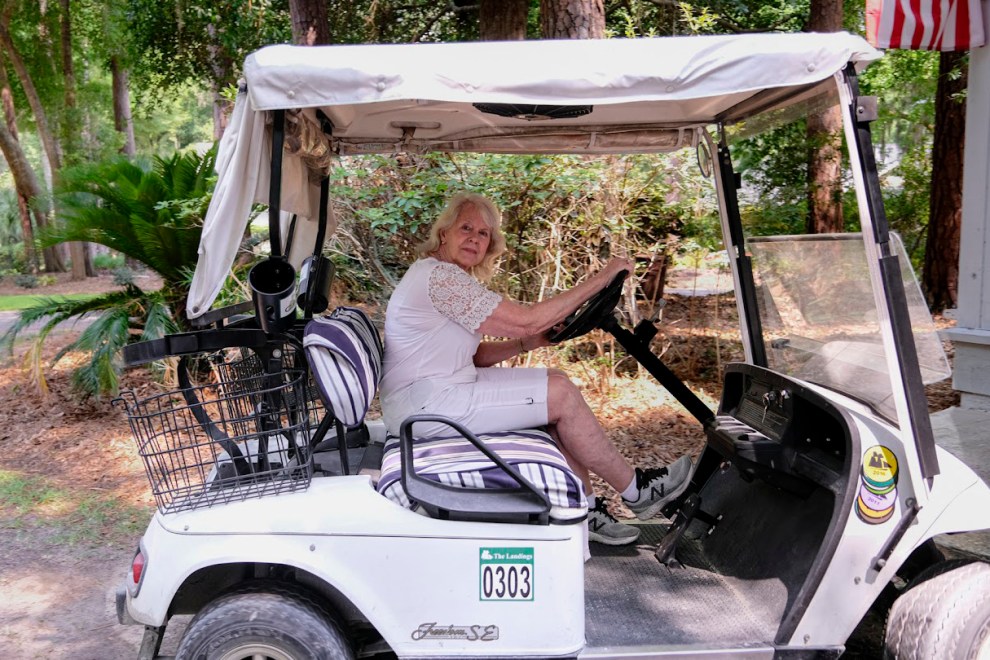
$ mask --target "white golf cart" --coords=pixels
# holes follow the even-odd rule
[[[990,490],[971,470],[933,442],[923,384],[948,375],[943,351],[899,240],[888,231],[870,136],[877,101],[858,94],[857,73],[880,53],[848,34],[778,34],[626,40],[266,48],[249,57],[231,125],[221,144],[218,186],[205,224],[188,310],[203,329],[128,348],[131,364],[181,355],[179,391],[143,400],[123,399],[159,506],[116,599],[120,622],[146,626],[139,658],[156,658],[171,616],[194,614],[177,651],[180,658],[517,657],[724,658],[837,657],[860,620],[888,584],[911,585],[894,605],[887,631],[888,650],[894,657],[990,657],[990,566],[935,563],[934,535],[990,528]],[[694,415],[706,443],[689,490],[647,525],[635,547],[594,547],[586,562],[585,508],[580,485],[540,429],[481,439],[458,427],[452,455],[415,439],[413,417],[397,440],[364,419],[380,373],[378,334],[359,311],[343,308],[322,319],[332,267],[320,253],[328,231],[326,165],[353,154],[447,151],[541,154],[657,153],[691,148],[714,183],[734,283],[746,362],[727,366],[719,409],[713,412],[664,366],[649,347],[657,329],[647,320],[628,330],[612,314],[623,288],[618,281],[577,311],[557,340],[602,327]],[[826,102],[840,106],[863,232],[837,235],[749,237],[741,221],[727,133],[769,115]],[[272,256],[251,271],[254,302],[211,311],[256,201],[270,204]]]

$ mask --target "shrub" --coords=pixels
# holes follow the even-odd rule
[[[114,271],[119,268],[124,267],[125,263],[124,255],[108,253],[99,253],[93,259],[93,268],[100,270],[107,270]]]
[[[21,288],[30,289],[36,288],[39,284],[39,280],[37,276],[30,274],[20,273],[14,277],[14,283]]]
[[[112,269],[112,281],[114,285],[123,286],[133,285],[135,274],[133,270],[126,266],[120,266]]]
[[[38,285],[42,287],[46,287],[54,285],[58,283],[58,278],[51,274],[46,274],[38,277]]]

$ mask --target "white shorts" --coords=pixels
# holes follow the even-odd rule
[[[545,426],[548,422],[547,392],[548,388],[547,368],[508,368],[490,367],[477,369],[477,380],[473,383],[461,384],[447,389],[431,398],[418,413],[440,415],[454,420],[475,434],[480,434],[531,428]],[[444,424],[421,422],[413,426],[414,437],[429,437],[457,434],[455,430]]]

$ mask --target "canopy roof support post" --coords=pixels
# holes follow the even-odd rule
[[[285,110],[280,109],[273,111],[272,139],[269,202],[269,222],[271,254],[275,258],[283,255],[280,231],[280,220],[279,216],[281,204],[282,170],[285,118]]]
[[[728,147],[723,130],[722,138],[717,146],[717,164],[715,172],[724,243],[727,248],[728,258],[735,282],[737,305],[743,335],[742,339],[747,361],[757,366],[767,367],[768,363],[761,322],[759,315],[751,258],[746,253],[744,235],[738,201],[737,191],[739,187],[738,175],[734,172]],[[705,137],[710,140],[706,132]]]
[[[940,473],[931,422],[928,411],[927,398],[922,380],[898,257],[893,251],[872,142],[870,125],[876,114],[876,99],[860,96],[856,71],[854,65],[848,65],[844,72],[836,73],[843,113],[843,122],[854,178],[858,179],[857,196],[868,265],[877,297],[877,310],[879,314],[889,313],[889,324],[880,324],[898,419],[906,443],[912,438],[918,454],[921,478],[928,480]],[[919,489],[915,493],[922,506],[927,497]]]

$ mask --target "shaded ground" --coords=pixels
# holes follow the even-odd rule
[[[50,395],[41,398],[26,382],[20,358],[26,344],[19,341],[15,356],[0,357],[0,593],[0,645],[5,657],[28,658],[72,657],[76,660],[134,658],[141,634],[138,628],[117,625],[112,594],[128,570],[134,547],[154,507],[124,414],[105,400],[79,402],[69,388],[70,372],[83,356],[70,355],[49,372]],[[611,342],[600,338],[600,343],[539,352],[530,359],[558,365],[562,358],[581,357],[567,367],[581,384],[611,438],[632,463],[645,466],[660,465],[683,453],[697,454],[704,440],[697,423],[646,375],[638,375],[634,363],[617,355]],[[724,364],[743,357],[734,329],[736,310],[732,296],[670,297],[655,345],[675,372],[696,374],[692,386],[714,408],[717,404],[718,377]],[[125,378],[125,386],[135,388],[140,398],[164,389],[143,370],[132,370]],[[879,619],[863,628],[864,645],[853,639],[854,657],[871,658],[883,621]],[[957,400],[946,382],[929,388],[933,410],[947,407]],[[49,359],[73,334],[55,336],[45,352]],[[613,495],[614,512],[628,515]],[[58,293],[80,292],[66,284]]]

